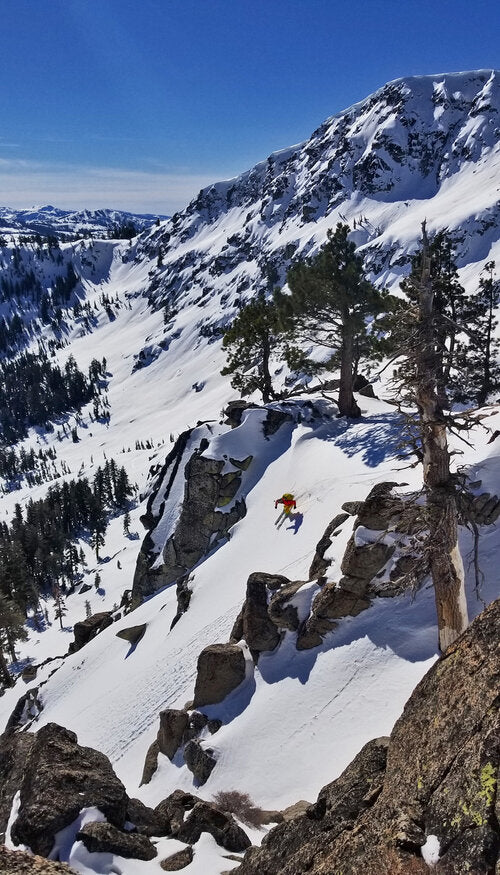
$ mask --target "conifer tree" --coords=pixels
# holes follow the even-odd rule
[[[361,415],[353,393],[353,367],[355,359],[355,343],[362,340],[368,350],[375,348],[375,332],[370,332],[369,321],[384,311],[389,303],[389,295],[376,289],[365,277],[362,257],[356,253],[355,244],[347,238],[350,231],[349,225],[338,223],[335,230],[329,229],[327,241],[318,254],[306,260],[294,263],[288,272],[287,281],[292,295],[276,294],[276,300],[285,321],[287,331],[297,339],[310,344],[323,347],[330,351],[330,356],[324,367],[340,367],[340,383],[338,401],[339,415],[356,418]]]
[[[229,350],[227,364],[221,371],[221,375],[232,375],[231,385],[245,396],[257,390],[262,394],[263,402],[267,403],[276,397],[272,382],[270,367],[271,352],[279,347],[281,331],[276,307],[262,295],[259,296],[241,308],[229,329],[224,333],[222,345],[224,349]]]
[[[15,643],[19,640],[27,640],[27,633],[24,624],[24,618],[22,613],[13,600],[4,594],[0,594],[0,649],[7,651],[12,661],[16,661]]]
[[[468,299],[465,315],[465,322],[468,329],[467,338],[458,344],[457,355],[457,370],[455,396],[458,401],[475,400],[478,406],[483,406],[489,395],[500,387],[500,366],[499,362],[500,344],[495,332],[498,324],[495,314],[500,302],[500,282],[494,277],[495,261],[490,261],[484,267],[479,282],[479,290]]]
[[[454,478],[451,472],[447,433],[448,418],[445,413],[440,385],[443,377],[445,348],[442,343],[439,314],[434,296],[433,265],[424,222],[422,229],[422,246],[405,286],[411,289],[411,296],[417,307],[407,307],[405,313],[399,312],[406,348],[407,365],[405,371],[405,379],[409,386],[418,410],[424,485],[426,493],[426,513],[428,529],[427,549],[436,602],[440,650],[444,651],[467,627],[468,619],[464,583],[464,570],[458,543],[458,512]]]

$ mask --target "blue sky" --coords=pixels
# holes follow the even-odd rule
[[[5,0],[0,0],[0,204],[18,207],[46,203],[75,208],[109,206],[143,212],[171,213],[185,206],[203,185],[243,172],[271,152],[306,139],[324,119],[362,99],[388,81],[401,76],[500,67],[500,3],[496,0],[362,0]]]

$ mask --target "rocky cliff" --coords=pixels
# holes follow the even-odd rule
[[[494,875],[499,872],[500,835],[497,787],[500,753],[500,600],[485,610],[421,681],[410,698],[389,739],[378,739],[368,744],[338,779],[324,788],[306,814],[289,823],[280,824],[268,834],[261,847],[249,850],[239,871],[243,875],[332,875],[411,875],[432,871],[439,875]]]

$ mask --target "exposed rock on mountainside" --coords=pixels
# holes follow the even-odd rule
[[[393,731],[387,748],[387,739],[370,742],[337,780],[324,788],[308,813],[289,824],[279,824],[264,840],[261,848],[249,850],[239,871],[243,875],[296,875],[300,872],[321,875],[334,872],[349,875],[403,875],[429,872],[421,852],[429,836],[436,836],[440,845],[439,858],[431,870],[438,875],[462,875],[465,871],[477,875],[497,872],[500,849],[497,786],[500,757],[500,600],[487,608],[434,666],[415,689]]]
[[[83,647],[98,634],[113,623],[112,612],[108,611],[95,614],[74,625],[74,640],[69,647],[68,652],[73,653],[79,650]]]
[[[210,459],[201,454],[209,443],[205,438],[197,450],[192,454],[184,468],[185,485],[183,502],[175,528],[163,546],[161,563],[157,562],[158,557],[152,550],[153,543],[150,535],[146,536],[138,560],[133,586],[132,599],[137,602],[164,586],[184,577],[195,564],[219,540],[227,536],[229,529],[246,514],[245,500],[239,498],[226,513],[220,509],[235,497],[241,484],[241,468],[222,473],[225,464],[224,460]],[[182,444],[170,454],[158,480],[158,487],[150,498],[144,522],[152,530],[160,519],[174,481],[188,439],[184,434],[179,440]],[[158,500],[159,489],[163,496],[157,514],[153,514],[152,508]]]
[[[235,644],[213,644],[204,649],[199,655],[193,705],[197,707],[221,702],[226,696],[242,683],[245,678],[245,670],[246,666],[244,654],[241,648]]]

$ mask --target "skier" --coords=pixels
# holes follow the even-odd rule
[[[275,500],[275,509],[277,509],[279,503],[283,505],[283,509],[282,513],[286,516],[290,515],[291,511],[296,509],[296,501],[291,493],[284,493],[281,498]]]

